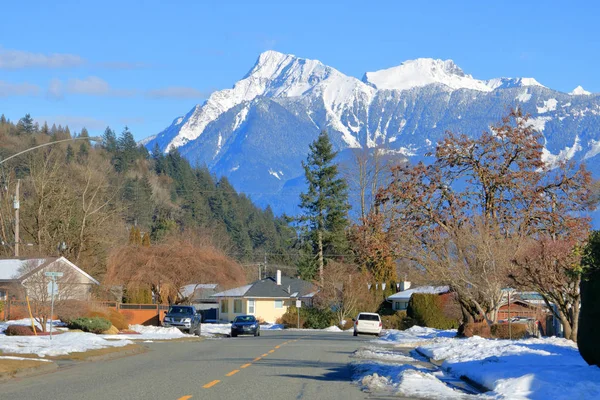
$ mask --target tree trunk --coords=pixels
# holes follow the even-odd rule
[[[323,245],[323,235],[321,230],[319,230],[317,235],[318,247],[318,256],[319,270],[319,274],[321,286],[323,286],[324,282],[324,266]]]

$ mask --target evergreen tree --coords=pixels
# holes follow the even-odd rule
[[[102,146],[106,151],[112,155],[115,155],[117,151],[117,140],[115,132],[109,127],[108,126],[105,130],[104,134],[102,136]]]
[[[3,113],[0,117],[0,125],[4,125],[7,124],[7,120],[4,114]]]
[[[77,154],[77,161],[79,164],[83,164],[87,161],[89,154],[89,145],[85,142],[80,144],[78,153]]]
[[[45,120],[40,132],[45,135],[49,135],[50,134],[50,130],[46,121]]]
[[[155,143],[151,156],[154,162],[154,167],[155,173],[159,175],[167,172],[166,169],[165,157],[158,144],[159,143]]]
[[[132,134],[126,126],[118,140],[117,145],[117,156],[115,160],[115,166],[116,170],[120,172],[124,172],[128,170],[138,157],[139,153],[137,144]]]
[[[303,228],[308,240],[312,244],[313,255],[316,256],[319,275],[322,283],[325,258],[329,255],[336,257],[348,251],[348,244],[346,236],[346,230],[349,224],[347,213],[349,209],[347,187],[346,181],[338,176],[338,167],[333,161],[337,153],[333,151],[332,145],[326,132],[323,131],[315,141],[309,146],[310,152],[306,162],[302,163],[308,188],[307,193],[302,193],[300,206],[304,211],[304,215],[297,219]]]
[[[73,148],[70,143],[67,147],[66,152],[65,162],[68,164],[70,164],[73,160],[75,156]]]
[[[19,132],[20,133],[31,134],[35,132],[34,123],[33,119],[30,114],[26,114],[23,118],[20,119],[17,125]]]

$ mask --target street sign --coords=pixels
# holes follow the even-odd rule
[[[45,276],[50,277],[61,277],[65,274],[62,272],[45,272]]]
[[[301,300],[296,300],[296,308],[301,308],[302,303]]]
[[[48,282],[48,288],[47,288],[49,297],[50,296],[54,296],[57,295],[59,290],[58,288],[58,284],[52,281],[53,282]]]

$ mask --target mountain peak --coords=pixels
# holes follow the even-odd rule
[[[503,77],[501,78],[496,78],[485,81],[488,87],[493,90],[501,88],[510,88],[521,87],[534,86],[545,87],[534,78],[509,78]]]
[[[568,94],[573,95],[591,95],[591,92],[587,91],[580,85]]]
[[[378,89],[397,90],[404,90],[436,83],[445,85],[452,89],[472,89],[482,91],[490,91],[485,82],[478,80],[467,74],[451,60],[446,60],[426,58],[421,58],[413,60],[405,61],[401,65],[373,72],[368,72],[364,75],[363,80]]]

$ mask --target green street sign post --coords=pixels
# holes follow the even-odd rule
[[[65,274],[62,272],[45,272],[44,274],[45,276],[50,278],[51,280],[51,288],[50,292],[51,298],[51,302],[50,325],[50,340],[52,340],[53,317],[54,300],[56,292],[55,289],[56,278],[62,277]]]

